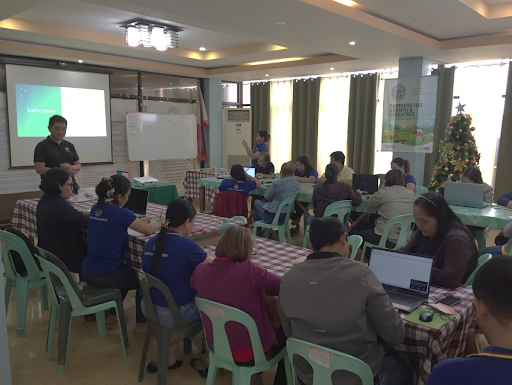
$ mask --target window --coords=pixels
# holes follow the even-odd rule
[[[251,102],[251,93],[250,91],[251,87],[250,83],[244,83],[242,86],[242,98],[243,106],[250,106]]]
[[[222,100],[223,104],[238,104],[239,102],[239,83],[222,82]]]
[[[390,169],[390,165],[393,158],[393,152],[389,151],[381,151],[382,139],[383,106],[385,79],[393,79],[397,77],[397,74],[381,74],[381,75],[378,87],[378,98],[376,112],[375,137],[375,151],[374,174],[386,174]]]
[[[144,98],[164,98],[168,100],[181,101],[198,101],[198,96],[197,88],[198,86],[198,79],[190,78],[186,78],[162,74],[146,73],[142,72],[141,75],[141,80],[142,94]]]

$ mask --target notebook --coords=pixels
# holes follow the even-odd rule
[[[451,205],[462,206],[476,208],[482,208],[487,206],[488,204],[483,201],[484,190],[485,186],[482,184],[470,183],[454,182],[446,181],[444,184],[444,197],[448,204]]]
[[[378,187],[379,179],[377,175],[363,174],[353,174],[353,191],[361,190],[363,194],[372,194],[378,191]]]
[[[433,258],[429,257],[382,249],[377,248],[373,248],[370,259],[369,266],[382,284],[389,296],[394,307],[409,313],[428,300],[433,262]]]
[[[146,216],[147,205],[149,192],[150,191],[136,188],[132,188],[130,196],[126,203],[123,207],[128,209],[132,211],[138,218]]]

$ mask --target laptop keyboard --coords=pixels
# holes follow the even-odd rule
[[[388,292],[391,302],[399,302],[403,304],[414,305],[418,300],[418,298],[416,298],[402,294],[394,292]]]

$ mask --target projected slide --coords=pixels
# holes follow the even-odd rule
[[[105,137],[107,133],[105,118],[105,107],[104,90],[75,88],[25,84],[16,84],[16,105],[18,137],[46,137],[48,133],[48,121],[50,117],[57,114],[65,117],[68,121],[67,137]]]

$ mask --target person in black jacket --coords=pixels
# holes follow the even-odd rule
[[[83,238],[82,229],[87,228],[88,220],[88,213],[81,213],[65,200],[71,197],[73,185],[71,176],[68,172],[60,168],[52,168],[46,172],[39,188],[45,193],[38,204],[36,215],[37,220],[38,246],[46,250],[51,252],[61,259],[69,270],[76,273],[81,273],[82,262],[86,255],[87,248]]]

